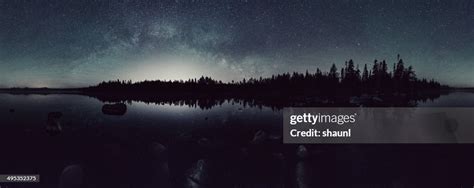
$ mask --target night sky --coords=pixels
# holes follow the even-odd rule
[[[326,71],[333,62],[340,67],[347,60],[352,59],[361,66],[366,63],[372,65],[374,59],[386,59],[391,67],[399,53],[407,64],[413,65],[418,77],[434,78],[444,84],[455,86],[474,86],[474,0],[401,0],[393,1],[387,0],[359,1],[355,0],[289,1],[282,0],[268,1],[183,0],[175,1],[156,1],[152,0],[134,1],[125,0],[109,1],[97,0],[93,1],[63,0],[59,1],[41,0],[26,1],[18,0],[0,0],[0,87],[76,87],[92,85],[104,80],[129,79],[135,81],[161,79],[180,79],[197,78],[204,75],[225,81],[239,80],[245,77],[264,77],[278,73],[297,71],[303,72],[307,69],[312,72],[318,67]]]

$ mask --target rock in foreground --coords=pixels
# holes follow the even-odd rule
[[[127,110],[127,106],[125,104],[121,103],[117,103],[113,104],[104,104],[102,108],[102,112],[107,115],[116,115],[120,116],[125,114]]]

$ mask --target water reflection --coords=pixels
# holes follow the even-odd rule
[[[211,96],[206,97],[192,96],[188,96],[184,97],[180,96],[138,96],[96,95],[90,96],[98,99],[103,102],[122,103],[142,102],[149,104],[183,106],[194,108],[198,108],[203,110],[210,109],[216,106],[221,106],[226,103],[247,107],[256,108],[269,107],[273,110],[279,111],[284,107],[312,107],[317,106],[340,107],[344,106],[348,107],[365,106],[369,107],[374,106],[389,107],[393,106],[398,107],[410,107],[417,106],[418,102],[425,103],[429,101],[433,101],[443,95],[449,94],[445,92],[433,92],[414,95],[392,94],[394,95],[369,95],[365,94],[360,96],[344,97],[346,96],[319,97],[321,96],[307,97],[292,96],[282,97],[264,97],[254,96],[235,98],[230,98]]]
[[[326,99],[309,99],[307,104],[302,103],[305,99],[298,99],[291,102],[268,99],[194,99],[115,100],[75,95],[10,95],[0,94],[0,138],[3,144],[0,159],[0,173],[41,174],[41,187],[73,187],[79,185],[83,187],[303,187],[326,186],[338,187],[355,182],[378,187],[390,187],[395,176],[397,182],[404,184],[411,182],[432,182],[436,180],[447,182],[462,182],[470,179],[469,173],[461,173],[473,168],[474,149],[472,145],[425,145],[421,146],[393,145],[302,145],[282,144],[281,135],[282,114],[278,109],[295,104],[300,106],[321,104],[330,106],[340,104]],[[126,112],[119,116],[103,115],[104,100],[111,103],[120,102],[126,104]],[[54,137],[45,130],[60,130]],[[385,98],[384,101],[401,101]],[[443,100],[448,96],[441,96],[438,100]],[[435,166],[437,173],[432,173]],[[347,99],[349,105],[351,99]]]
[[[474,107],[474,92],[453,92],[446,95],[443,95],[438,98],[432,100],[420,101],[419,100],[418,106],[423,107]]]

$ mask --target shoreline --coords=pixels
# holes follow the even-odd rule
[[[189,92],[185,92],[177,91],[179,92],[167,91],[160,92],[154,91],[139,90],[137,91],[121,91],[117,90],[101,91],[86,91],[90,88],[0,88],[0,93],[19,94],[72,94],[95,95],[116,95],[137,96],[170,95],[183,94],[183,96],[187,96],[191,93],[194,95],[209,94],[211,92],[203,91]],[[417,92],[421,93],[442,92],[455,92],[459,91],[466,92],[474,92],[474,88],[446,88],[448,89],[430,90],[425,90]],[[236,95],[249,95],[249,93],[243,94],[239,94],[226,92],[212,91],[212,97],[221,95],[223,96]],[[316,96],[324,96],[322,95],[313,95],[316,93],[310,92],[311,95]],[[386,95],[388,94],[380,93],[382,95]],[[305,97],[305,94],[300,95]],[[299,94],[293,96],[300,96]],[[368,94],[371,95],[377,95],[375,94]]]

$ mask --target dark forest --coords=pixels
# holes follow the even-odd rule
[[[406,66],[402,59],[398,55],[397,63],[393,64],[390,72],[388,62],[374,60],[372,65],[365,64],[362,68],[355,64],[353,60],[346,61],[340,69],[334,63],[328,72],[323,72],[319,68],[314,71],[307,70],[304,74],[296,72],[274,75],[268,78],[251,78],[238,81],[224,82],[203,76],[198,79],[167,81],[160,80],[136,82],[122,80],[103,82],[95,86],[84,88],[83,92],[90,96],[95,97],[105,102],[143,101],[149,103],[169,103],[207,108],[224,103],[227,99],[239,103],[258,106],[270,106],[278,109],[287,106],[309,106],[313,105],[326,106],[416,106],[416,101],[436,98],[449,86],[441,85],[438,81],[417,78],[415,71],[412,66]]]
[[[152,94],[180,93],[187,92],[195,94],[204,93],[212,95],[223,93],[231,93],[235,95],[255,94],[274,95],[313,95],[317,94],[322,95],[349,95],[354,96],[362,94],[391,94],[396,93],[413,94],[418,92],[448,88],[433,80],[421,79],[416,77],[415,71],[412,66],[406,67],[402,59],[399,59],[397,63],[393,65],[392,71],[389,71],[388,65],[385,60],[379,62],[375,59],[371,68],[366,64],[361,68],[355,64],[353,60],[346,61],[343,67],[339,70],[334,63],[328,72],[323,72],[319,68],[314,72],[308,70],[304,73],[300,73],[296,72],[279,74],[268,78],[254,78],[244,79],[238,82],[233,81],[226,83],[203,76],[198,79],[167,81],[160,80],[136,82],[121,80],[104,82],[86,89],[89,92],[123,92],[129,93]]]

